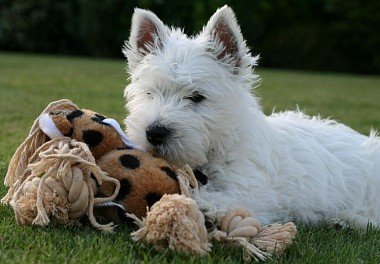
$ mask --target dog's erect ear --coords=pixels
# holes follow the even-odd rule
[[[132,71],[143,57],[150,53],[162,48],[164,41],[168,34],[167,29],[161,20],[153,13],[149,11],[141,9],[136,8],[132,18],[132,21],[130,37],[123,50],[123,52],[128,59],[129,67]]]
[[[232,9],[226,5],[225,5],[214,13],[207,24],[204,28],[201,34],[204,36],[209,36],[211,41],[215,44],[212,51],[215,53],[217,59],[226,62],[230,64],[234,67],[239,67],[241,59],[244,54],[246,50],[245,42],[242,35],[234,13]]]

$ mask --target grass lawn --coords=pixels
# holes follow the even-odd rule
[[[125,114],[122,92],[126,82],[125,66],[122,60],[108,60],[4,53],[0,53],[0,176],[5,175],[8,163],[16,148],[26,136],[33,121],[50,101],[62,98],[69,98],[81,107],[89,108],[122,121]],[[203,263],[236,263],[243,262],[241,250],[216,244],[213,250],[205,259],[168,252],[159,253],[151,247],[142,248],[130,241],[128,229],[120,227],[115,235],[104,235],[87,226],[72,228],[60,227],[56,228],[18,227],[15,222],[12,209],[0,205],[0,263],[130,263],[134,262],[155,263],[176,262]],[[380,129],[380,77],[359,76],[327,73],[317,73],[263,69],[258,71],[262,77],[262,84],[257,90],[258,95],[263,98],[263,105],[266,113],[270,113],[275,106],[276,110],[293,109],[298,106],[309,114],[321,113],[325,117],[331,117],[347,124],[367,135],[371,127]],[[299,226],[299,233],[294,244],[282,257],[267,262],[270,263],[380,263],[380,231],[369,228],[366,232],[343,230],[338,231],[325,226],[311,228]],[[6,193],[5,187],[0,186],[0,197]]]

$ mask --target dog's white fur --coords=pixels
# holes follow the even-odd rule
[[[202,205],[218,214],[232,208],[247,208],[258,218],[265,223],[281,220],[296,220],[311,224],[334,219],[342,219],[363,228],[369,222],[380,227],[380,140],[373,131],[368,137],[334,121],[308,116],[299,111],[289,111],[265,116],[255,95],[251,94],[252,86],[256,86],[257,76],[251,71],[259,58],[252,56],[247,48],[232,10],[226,6],[217,10],[199,36],[188,37],[179,29],[166,27],[152,12],[136,9],[133,16],[131,35],[123,51],[128,60],[128,69],[131,83],[126,87],[125,94],[129,115],[126,120],[127,133],[135,142],[161,155],[180,166],[186,163],[203,171],[209,178],[209,183],[201,188]],[[145,133],[147,126],[155,122],[172,129],[172,134],[162,146],[154,147],[147,141]],[[195,103],[189,99],[195,91],[207,97],[203,102]]]

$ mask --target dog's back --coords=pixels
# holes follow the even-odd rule
[[[380,141],[373,132],[370,137],[362,135],[348,127],[331,120],[324,120],[317,117],[309,117],[298,111],[294,113],[290,111],[271,115],[268,119],[271,124],[281,131],[284,141],[281,148],[289,148],[284,152],[286,156],[282,158],[282,168],[288,167],[286,174],[280,176],[285,186],[290,182],[297,182],[298,188],[288,189],[289,197],[293,197],[293,201],[288,204],[293,218],[315,223],[321,220],[327,220],[332,218],[344,219],[353,224],[363,227],[370,221],[376,225],[380,225],[380,201],[376,193],[380,193],[380,172],[378,168],[380,159]],[[285,164],[288,156],[291,164]]]

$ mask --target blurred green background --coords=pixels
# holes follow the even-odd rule
[[[202,27],[217,8],[228,3],[235,11],[245,37],[254,54],[261,54],[260,66],[283,68],[338,71],[379,74],[380,70],[380,0],[241,0],[237,1],[207,0],[182,1],[174,0],[105,0],[101,1],[87,0],[0,0],[0,50],[40,52],[94,56],[121,57],[121,47],[129,35],[131,16],[135,7],[150,9],[158,15],[167,25],[184,26],[187,34],[196,34]]]

